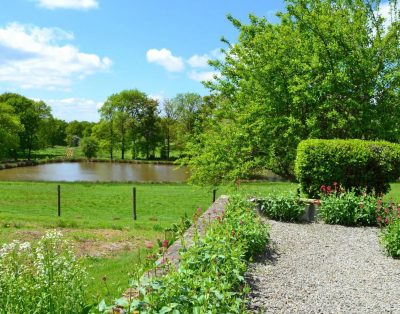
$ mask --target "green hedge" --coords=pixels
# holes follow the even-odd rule
[[[322,185],[331,186],[335,182],[342,187],[349,190],[353,189],[360,191],[366,187],[368,193],[373,191],[377,193],[387,193],[390,188],[389,182],[395,181],[400,175],[400,145],[383,141],[345,140],[329,140],[311,139],[300,142],[297,149],[297,154],[295,166],[295,172],[297,179],[301,185],[302,191],[311,197],[318,197]]]

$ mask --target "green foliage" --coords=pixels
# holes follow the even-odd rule
[[[295,222],[299,221],[305,210],[305,204],[301,202],[298,198],[292,196],[286,195],[280,195],[272,194],[267,197],[264,197],[258,200],[260,207],[260,211],[268,217],[268,218],[281,221],[291,222]]]
[[[94,157],[96,157],[99,146],[99,144],[97,140],[93,137],[86,137],[81,140],[81,147],[82,151],[87,158],[90,159]]]
[[[360,191],[366,187],[368,193],[372,192],[386,194],[390,188],[389,182],[395,181],[400,175],[400,145],[382,141],[376,142],[372,141],[354,140],[305,140],[299,144],[297,151],[296,166],[296,176],[301,185],[303,191],[312,197],[316,197],[319,193],[322,185],[331,185],[335,182],[347,190],[354,189]]]
[[[23,128],[21,125],[19,118],[14,112],[13,107],[6,103],[0,102],[0,161],[4,158],[10,155],[12,150],[18,150],[19,139],[18,134]]]
[[[344,192],[346,191],[333,190],[333,192],[322,194],[319,215],[327,224],[337,224],[349,226],[375,226],[378,224],[377,215],[377,207],[378,201],[374,196],[364,193],[360,196],[353,191]]]
[[[276,14],[279,20],[276,24],[250,14],[250,23],[244,24],[230,16],[229,18],[240,34],[238,40],[233,45],[228,42],[228,48],[223,51],[224,59],[212,61],[215,68],[222,76],[205,84],[210,88],[216,108],[205,127],[213,129],[202,137],[194,138],[195,145],[187,153],[192,156],[195,172],[206,172],[210,170],[211,182],[219,182],[225,179],[229,180],[245,168],[250,172],[255,166],[264,167],[289,178],[293,178],[297,144],[302,140],[309,138],[362,138],[370,140],[382,139],[395,142],[399,140],[398,122],[400,117],[399,69],[400,65],[399,34],[400,27],[397,1],[391,1],[390,27],[385,28],[385,19],[379,15],[379,1],[285,0],[287,11]],[[229,148],[238,144],[244,145],[245,149],[241,150],[241,158],[225,162],[219,157],[224,153],[228,156],[235,151]],[[200,149],[217,137],[226,139],[222,148],[216,145],[204,151]],[[227,171],[222,177],[219,172],[213,170],[220,165]],[[254,164],[244,167],[242,160],[253,160]],[[236,124],[237,128],[224,128],[225,124]]]
[[[37,102],[20,95],[11,93],[5,93],[0,95],[0,103],[4,103],[12,107],[20,122],[23,127],[18,132],[20,148],[25,154],[28,159],[30,159],[32,150],[39,147],[38,134],[43,121],[51,117],[50,111],[50,107],[48,106],[42,101]]]
[[[142,313],[166,313],[170,312],[183,313],[246,313],[246,303],[245,297],[248,290],[243,277],[246,270],[246,260],[252,256],[263,251],[268,241],[268,226],[264,225],[257,216],[249,202],[234,197],[225,211],[217,220],[209,225],[205,236],[201,239],[195,235],[195,244],[185,252],[181,252],[181,262],[177,270],[172,270],[166,275],[147,283],[134,282],[133,287],[139,291],[139,298],[135,300],[117,300],[117,304],[121,304],[132,312],[138,310]],[[106,308],[102,303],[102,309],[108,313],[112,313],[112,307]]]
[[[395,258],[400,258],[400,219],[397,219],[390,224],[384,229],[383,230],[381,234],[381,242],[384,247],[389,255]]]
[[[4,245],[0,250],[0,313],[79,313],[83,313],[85,306],[85,290],[86,272],[75,258],[69,244],[63,240],[61,234],[55,231],[47,233],[33,248],[29,243],[21,243],[17,241]]]

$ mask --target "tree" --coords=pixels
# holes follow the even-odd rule
[[[280,23],[274,24],[250,14],[250,24],[245,25],[231,16],[227,17],[240,32],[238,43],[230,44],[227,40],[228,49],[224,50],[225,59],[211,62],[222,75],[213,81],[206,83],[217,106],[206,125],[205,134],[194,138],[187,153],[192,156],[189,162],[195,172],[206,171],[208,167],[225,164],[215,176],[219,181],[250,173],[260,168],[268,168],[281,175],[292,178],[296,147],[300,140],[308,138],[346,138],[381,139],[399,142],[400,95],[399,86],[400,53],[399,49],[400,37],[399,13],[396,1],[391,1],[391,26],[386,26],[384,18],[380,15],[379,0],[286,0],[286,12],[277,14]],[[241,146],[242,159],[224,161],[211,157],[234,152],[233,145]],[[214,150],[202,150],[204,143],[221,136],[227,142],[222,146],[213,146]],[[201,182],[205,183],[205,178],[198,178]],[[209,158],[208,163],[201,162]],[[229,134],[221,133],[229,130]],[[221,127],[228,124],[229,128]]]
[[[0,96],[0,103],[2,102],[6,103],[13,108],[16,115],[18,116],[23,127],[18,134],[19,135],[20,149],[24,152],[29,161],[31,158],[31,153],[33,149],[38,148],[38,133],[41,123],[46,119],[51,118],[50,108],[42,101],[37,102],[20,95],[11,93],[5,93]]]
[[[21,124],[17,115],[16,116],[12,107],[6,103],[0,102],[0,160],[11,155],[12,150],[16,151],[18,148],[19,140],[18,133],[22,131],[23,128]]]
[[[136,89],[132,90],[124,90],[117,94],[111,95],[100,110],[102,121],[106,121],[108,125],[107,139],[110,149],[110,156],[112,156],[112,152],[115,142],[119,142],[121,150],[121,158],[124,159],[126,150],[131,146],[132,150],[132,158],[137,158],[139,152],[141,151],[145,154],[146,158],[150,158],[150,152],[154,155],[156,146],[159,139],[158,112],[157,108],[158,102],[150,98],[144,93]]]
[[[96,155],[98,150],[99,145],[97,140],[93,137],[84,137],[81,141],[81,147],[82,151],[87,158],[90,159],[97,156]]]

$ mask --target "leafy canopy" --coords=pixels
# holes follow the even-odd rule
[[[228,46],[224,51],[224,60],[216,60],[211,63],[222,75],[205,85],[210,89],[216,108],[204,128],[205,133],[193,138],[188,150],[189,162],[193,174],[192,181],[202,184],[213,184],[246,176],[260,168],[268,168],[286,177],[293,177],[296,148],[301,139],[314,138],[340,138],[381,139],[395,142],[399,141],[400,96],[399,92],[400,28],[397,1],[390,1],[391,15],[387,20],[380,13],[380,2],[376,0],[286,0],[286,11],[278,14],[279,22],[273,25],[267,19],[249,15],[250,23],[246,25],[230,16],[228,18],[240,33],[237,43],[233,44],[224,39]]]

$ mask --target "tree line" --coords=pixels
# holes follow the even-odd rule
[[[129,150],[133,159],[139,158],[150,159],[156,158],[169,159],[182,156],[187,139],[200,130],[197,126],[206,112],[207,99],[195,93],[182,93],[161,103],[151,98],[143,92],[135,90],[125,90],[110,96],[99,111],[101,117],[99,122],[75,121],[68,122],[54,117],[51,113],[51,108],[42,101],[36,101],[15,93],[5,93],[0,96],[0,160],[22,158],[31,159],[33,151],[38,149],[57,146],[65,146],[76,147],[81,145],[88,153],[88,157],[94,157],[99,149],[107,153],[110,159],[126,159],[126,154]]]

